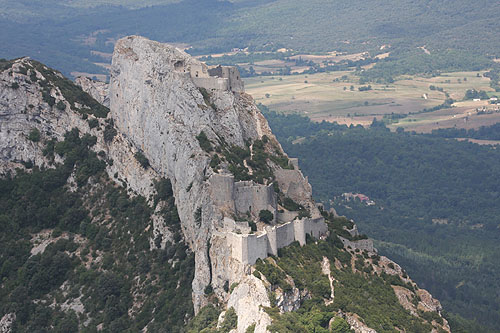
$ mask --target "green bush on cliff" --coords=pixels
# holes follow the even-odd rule
[[[201,131],[197,137],[196,135],[196,138],[198,141],[201,148],[205,151],[209,153],[210,152],[213,150],[212,145],[210,141],[206,135],[204,131]]]
[[[269,224],[273,221],[274,217],[274,216],[271,211],[267,210],[261,210],[259,213],[259,220],[264,223]]]

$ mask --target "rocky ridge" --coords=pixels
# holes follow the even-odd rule
[[[310,186],[297,168],[286,156],[251,97],[243,93],[223,90],[206,91],[196,86],[190,76],[175,70],[175,60],[198,65],[196,60],[175,48],[132,35],[118,41],[113,58],[110,86],[81,78],[76,82],[98,101],[106,106],[109,97],[110,113],[105,107],[96,112],[96,106],[74,102],[62,75],[54,74],[45,66],[25,58],[10,62],[0,75],[0,98],[2,102],[0,110],[0,173],[5,174],[15,172],[15,168],[24,168],[27,161],[39,166],[51,167],[44,155],[40,140],[55,138],[62,139],[66,131],[72,128],[95,135],[97,139],[94,151],[103,151],[111,163],[106,164],[107,173],[127,185],[129,192],[140,194],[148,198],[154,194],[153,180],[164,177],[171,180],[185,239],[195,255],[195,277],[193,283],[193,301],[196,311],[215,300],[235,309],[238,317],[237,332],[245,332],[248,327],[255,323],[255,332],[265,332],[272,319],[263,308],[272,306],[268,291],[275,289],[282,312],[296,310],[308,296],[307,291],[296,288],[291,277],[292,293],[275,288],[262,276],[248,275],[256,269],[234,259],[228,245],[227,232],[234,232],[241,214],[233,208],[223,207],[216,202],[210,179],[215,176],[235,174],[235,165],[227,157],[226,152],[249,150],[250,156],[242,160],[249,180],[257,186],[277,185],[276,191],[281,197],[275,212],[295,218],[298,213],[285,207],[284,199],[288,198],[313,218],[320,218],[321,214],[314,203]],[[162,248],[172,236],[169,228],[165,227],[159,214],[152,216],[155,237],[161,235]],[[424,311],[440,311],[440,304],[429,295],[421,292],[418,308]],[[261,171],[253,158],[263,141],[266,169],[271,172],[262,177],[257,177]],[[256,223],[258,234],[268,227],[259,220],[258,212],[250,211],[244,222],[248,228],[251,222]],[[386,263],[383,258],[376,267],[388,274],[404,275],[398,265]],[[411,297],[396,290],[399,300],[411,313],[419,314],[404,301]],[[355,331],[363,331],[353,318],[353,314],[345,314]],[[136,157],[139,152],[145,157],[150,167],[144,168]],[[373,254],[374,249],[364,240],[361,247]],[[208,141],[210,150],[203,146],[202,132]],[[346,245],[355,249],[357,241],[346,241]],[[90,101],[89,95],[78,100]],[[220,162],[214,166],[216,155]],[[214,292],[207,292],[208,286]]]

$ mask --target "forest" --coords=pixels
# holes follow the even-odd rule
[[[107,332],[139,332],[148,324],[151,331],[183,331],[186,320],[193,316],[193,305],[191,299],[191,284],[194,273],[194,258],[182,239],[179,219],[169,179],[159,179],[156,184],[155,205],[164,202],[162,214],[167,224],[174,233],[173,242],[167,242],[167,249],[160,249],[161,239],[155,239],[156,248],[150,249],[152,209],[147,203],[145,198],[140,196],[130,197],[124,187],[108,177],[104,170],[108,161],[104,152],[97,154],[90,149],[97,139],[89,135],[81,135],[76,128],[66,133],[64,141],[50,140],[44,143],[44,155],[50,159],[57,155],[64,157],[64,162],[47,169],[36,167],[29,161],[25,161],[28,172],[18,170],[17,175],[0,179],[0,222],[3,227],[0,231],[0,316],[15,312],[14,332],[96,332],[99,325]],[[45,234],[52,240],[44,249],[33,251],[37,236]],[[72,191],[67,186],[68,178],[74,172],[77,187]],[[29,139],[38,140],[33,130]],[[143,303],[139,309],[133,305],[138,301]],[[154,310],[155,321],[151,325]]]
[[[490,126],[482,126],[477,129],[470,129],[446,128],[437,129],[432,131],[431,136],[446,138],[468,138],[486,140],[500,140],[500,123],[497,123]]]
[[[313,123],[307,118],[296,115],[284,116],[266,110],[265,114],[274,132],[290,157],[297,157],[302,170],[309,178],[315,198],[336,209],[339,214],[355,220],[363,233],[374,239],[381,254],[386,255],[398,262],[408,271],[409,275],[441,301],[456,331],[490,331],[500,326],[500,269],[497,258],[500,248],[500,207],[498,203],[500,192],[500,151],[491,147],[437,137],[401,132],[392,134],[382,122],[374,122],[370,128],[341,126],[327,123]],[[376,203],[373,207],[357,201],[344,201],[341,195],[348,192],[365,194]]]

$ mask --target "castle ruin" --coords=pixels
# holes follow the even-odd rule
[[[204,88],[210,90],[222,90],[235,92],[239,93],[244,91],[244,84],[241,78],[241,76],[237,68],[233,66],[208,66],[204,63],[190,59],[191,61],[187,64],[185,59],[177,59],[172,61],[173,66],[175,71],[179,73],[184,73],[190,77],[195,85],[200,88]]]
[[[252,233],[248,221],[237,221],[233,218],[225,217],[223,227],[228,246],[231,250],[232,257],[243,264],[254,265],[258,258],[263,259],[271,255],[277,255],[279,249],[298,241],[300,245],[305,245],[307,234],[315,238],[319,238],[327,235],[328,229],[323,217],[311,218],[307,217],[299,218],[297,212],[278,209],[276,194],[272,185],[257,184],[251,181],[235,181],[233,175],[225,175],[213,174],[210,179],[212,192],[212,199],[225,215],[234,216],[246,216],[250,220],[258,220],[260,210],[268,210],[272,212],[274,218],[270,225],[266,225],[259,231]]]

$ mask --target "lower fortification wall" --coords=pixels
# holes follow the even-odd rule
[[[320,236],[326,234],[328,230],[327,226],[324,222],[324,218],[320,218],[312,219],[309,218],[305,220],[304,227],[304,232],[305,234],[309,234],[315,238],[320,238]]]
[[[193,77],[192,79],[194,83],[197,87],[208,89],[223,90],[230,90],[229,80],[225,78],[207,77]]]
[[[358,249],[362,251],[373,252],[377,252],[373,245],[373,241],[370,239],[365,239],[361,240],[351,241],[343,237],[339,236],[339,238],[342,242],[345,248],[349,247],[353,249]]]
[[[277,249],[279,249],[289,245],[295,241],[295,237],[294,228],[295,223],[294,222],[290,222],[285,224],[277,226],[276,229],[276,245]]]
[[[254,265],[258,258],[263,259],[270,255],[277,255],[279,249],[287,246],[297,240],[301,245],[305,245],[306,241],[306,233],[316,238],[319,238],[327,233],[328,229],[323,218],[312,219],[308,218],[300,219],[280,225],[271,227],[267,227],[263,233],[259,235],[251,234],[236,234],[232,232],[228,232],[228,244],[232,249],[232,257],[242,262],[240,263]]]

